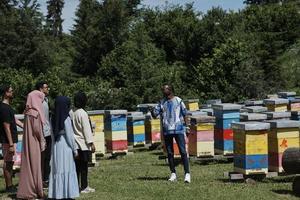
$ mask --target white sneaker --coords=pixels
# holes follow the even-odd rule
[[[191,183],[191,178],[190,173],[186,173],[185,176],[184,182],[187,183]]]
[[[171,173],[171,175],[168,181],[169,181],[173,182],[177,180],[177,178],[176,173]]]
[[[89,186],[87,187],[83,190],[82,189],[81,193],[91,193],[95,192],[95,189],[91,188]]]

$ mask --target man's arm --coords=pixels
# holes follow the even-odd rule
[[[24,125],[19,119],[15,118],[16,125],[23,129]]]
[[[149,109],[153,118],[157,118],[161,113],[162,111],[161,107],[161,103],[158,104],[158,105],[154,107],[150,107]]]

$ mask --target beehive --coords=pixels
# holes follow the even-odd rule
[[[248,106],[244,108],[246,109],[248,113],[260,113],[267,112],[267,107],[259,106]]]
[[[127,127],[128,135],[127,133],[128,139],[128,144],[134,146],[145,145],[145,117],[142,112],[136,112],[128,115]]]
[[[150,115],[146,115],[145,122],[146,143],[149,144],[153,145],[156,144],[161,143],[161,120],[159,119],[155,119]]]
[[[296,92],[278,92],[278,97],[280,98],[284,98],[290,100],[294,100],[296,96]]]
[[[268,131],[270,127],[270,123],[254,122],[240,122],[238,123],[233,123],[232,126],[234,133],[234,171],[237,172],[242,173],[246,175],[255,174],[267,174],[268,170]]]
[[[231,128],[231,123],[240,121],[240,113],[241,105],[224,103],[226,104],[217,104],[213,105],[214,115],[216,117],[216,121],[214,131],[214,139],[215,153],[224,155],[233,154],[233,132]]]
[[[265,98],[264,103],[268,109],[268,111],[277,112],[283,112],[287,111],[287,106],[289,102],[289,100],[287,99],[279,98],[277,99],[266,99]]]
[[[248,100],[244,102],[245,104],[245,106],[249,107],[258,106],[256,107],[261,107],[263,104],[263,100]]]
[[[94,139],[94,143],[96,150],[97,151],[93,154],[92,155],[92,162],[94,163],[96,162],[96,158],[98,154],[100,155],[102,154],[103,156],[106,152],[105,143],[104,124],[104,110],[95,110],[93,111],[89,111],[87,112],[91,121],[93,127]]]
[[[283,120],[290,119],[291,115],[291,113],[289,112],[265,112],[263,113],[267,115],[267,120]]]
[[[125,110],[108,110],[110,111],[105,111],[105,136],[106,146],[107,152],[111,153],[128,152],[127,130],[127,111]]]
[[[240,116],[240,120],[244,122],[249,121],[263,121],[267,119],[267,115],[266,114],[256,113],[241,113]]]
[[[199,109],[199,99],[188,99],[190,100],[186,100],[184,101],[187,108],[187,110],[192,111],[200,110]]]
[[[291,114],[291,119],[293,120],[300,121],[300,111],[292,111]]]
[[[213,156],[214,154],[214,127],[215,117],[207,116],[193,116],[195,117],[191,117],[191,128],[190,133],[188,137],[189,145],[189,154],[192,156],[202,157],[203,156]]]
[[[148,114],[149,112],[149,108],[151,107],[155,107],[159,104],[150,103],[146,103],[148,104],[141,104],[137,105],[137,109],[139,112],[143,112],[144,114]]]
[[[284,151],[288,148],[295,147],[299,148],[299,131],[300,123],[299,121],[287,120],[279,120],[275,121],[269,121],[271,128],[268,135],[268,141],[269,163],[269,170],[272,171],[279,172],[283,172],[282,163],[282,155]]]

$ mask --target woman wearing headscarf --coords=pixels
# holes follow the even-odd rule
[[[70,106],[70,100],[68,97],[60,96],[55,99],[55,111],[52,123],[53,131],[53,143],[51,159],[51,169],[49,181],[49,187],[48,198],[59,199],[73,199],[79,196],[79,185],[78,187],[76,168],[74,158],[77,154],[77,148],[76,143],[74,137],[74,133],[71,120],[69,116]]]
[[[17,198],[22,199],[35,199],[44,197],[42,180],[41,163],[41,153],[45,148],[45,141],[43,135],[43,125],[45,121],[44,113],[42,103],[44,99],[44,93],[35,90],[28,94],[26,105],[24,125],[23,143],[23,147],[21,157],[21,167],[19,185],[17,194]]]

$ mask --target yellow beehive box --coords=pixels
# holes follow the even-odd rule
[[[141,134],[145,133],[145,126],[143,125],[139,125],[137,126],[133,126],[133,134]]]
[[[189,100],[185,100],[185,102],[186,106],[189,111],[195,111],[199,110],[199,99],[193,99]]]
[[[287,148],[291,148],[296,147],[294,148],[299,148],[299,141],[300,143],[299,137],[295,137],[297,138],[269,138],[269,150],[270,152],[274,152],[283,153]]]
[[[189,153],[190,155],[199,157],[206,156],[213,156],[214,154],[214,142],[212,141],[208,141],[206,142],[199,142],[192,144],[190,142],[189,147]]]
[[[196,127],[193,127],[197,130],[195,131],[213,131],[214,129],[214,125],[211,123],[204,123],[202,124],[198,124],[194,126]]]
[[[106,131],[105,134],[105,139],[108,140],[112,141],[121,140],[127,140],[127,131]]]
[[[279,112],[284,112],[288,110],[287,104],[281,104],[279,105],[267,105],[268,111]]]

